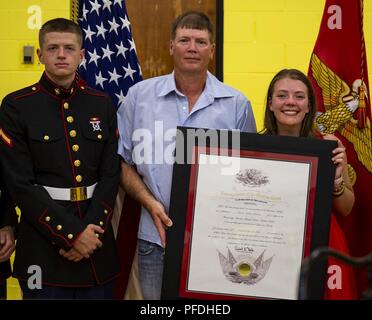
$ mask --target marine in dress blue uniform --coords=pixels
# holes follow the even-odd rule
[[[13,274],[23,286],[30,276],[27,269],[31,266],[38,266],[42,272],[42,283],[47,286],[76,288],[97,287],[113,280],[119,274],[119,265],[115,240],[111,224],[111,218],[119,181],[119,159],[117,153],[117,130],[116,111],[110,99],[106,94],[86,87],[75,75],[75,71],[83,56],[81,48],[81,34],[76,35],[78,26],[69,20],[58,18],[48,22],[41,28],[39,37],[40,45],[38,52],[39,59],[45,66],[45,71],[38,83],[10,94],[4,98],[0,111],[0,127],[2,131],[0,144],[5,181],[12,197],[21,210],[21,215]]]
[[[38,83],[9,95],[3,100],[0,118],[1,127],[9,139],[8,144],[2,139],[2,158],[7,185],[22,213],[20,222],[14,267],[14,277],[26,280],[29,276],[27,270],[30,265],[41,266],[43,282],[47,284],[69,286],[87,286],[108,281],[118,273],[118,267],[114,237],[110,221],[118,185],[118,174],[119,164],[117,155],[116,118],[115,110],[109,98],[104,94],[81,85],[76,81],[69,91],[56,85],[44,74]],[[88,224],[100,225],[105,231],[102,237],[103,246],[95,251],[91,257],[76,263],[67,260],[59,254],[59,249],[70,250],[75,240]]]

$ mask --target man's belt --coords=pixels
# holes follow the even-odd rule
[[[81,201],[89,199],[93,196],[93,193],[97,184],[96,182],[94,185],[88,186],[69,188],[61,188],[45,186],[42,186],[48,193],[52,199],[56,200],[69,201],[75,202],[77,201]]]

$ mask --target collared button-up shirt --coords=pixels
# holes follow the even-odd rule
[[[242,93],[224,84],[208,72],[204,90],[190,112],[188,100],[176,87],[174,73],[142,81],[131,87],[124,102],[118,110],[119,147],[118,152],[127,164],[136,165],[137,171],[155,198],[163,204],[168,213],[169,208],[174,157],[176,126],[183,126],[199,128],[224,129],[236,129],[247,132],[256,132],[256,126],[251,105]],[[146,209],[142,207],[138,238],[161,245],[160,237],[151,217]]]

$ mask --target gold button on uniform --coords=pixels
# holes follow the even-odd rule
[[[70,137],[76,137],[77,133],[75,130],[71,130],[69,133]]]
[[[108,213],[108,210],[105,209],[104,212],[107,216]]]
[[[100,235],[97,233],[95,233],[95,234],[98,239]]]
[[[68,234],[67,238],[68,236],[68,240],[69,238],[70,240],[74,237],[73,236],[72,234]]]
[[[75,160],[74,162],[74,166],[77,167],[79,167],[81,165],[81,161],[79,160]]]
[[[63,105],[64,109],[66,109],[66,111],[69,107],[69,105],[66,101]]]
[[[83,86],[79,87],[83,90],[86,88]]]
[[[103,226],[104,224],[101,220],[99,223],[100,226]]]
[[[47,135],[43,135],[45,136],[43,137],[45,141],[47,141],[51,138]]]
[[[98,139],[102,139],[102,135],[100,134],[98,135],[97,136]]]
[[[66,120],[67,120],[68,123],[73,123],[74,122],[74,118],[72,116],[68,116]]]
[[[77,145],[73,145],[72,148],[73,151],[76,152],[79,150],[79,146]]]
[[[77,175],[75,178],[75,179],[77,182],[81,182],[83,179],[81,175]]]
[[[36,91],[37,88],[34,86],[32,88],[33,91]]]
[[[46,216],[45,219],[45,221],[49,222],[51,219],[49,216]]]
[[[63,229],[62,228],[62,226],[61,225],[57,225],[56,229],[59,230]]]

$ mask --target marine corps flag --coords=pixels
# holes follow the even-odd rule
[[[316,125],[322,132],[335,134],[342,142],[346,148],[348,160],[348,171],[355,193],[355,204],[352,212],[345,218],[338,218],[345,233],[351,256],[362,256],[372,252],[372,203],[371,199],[372,181],[371,113],[366,54],[363,31],[363,0],[326,0],[319,33],[311,59],[309,69],[309,75],[317,95],[318,113],[316,120]],[[365,270],[354,268],[359,294],[367,288],[367,279]]]

